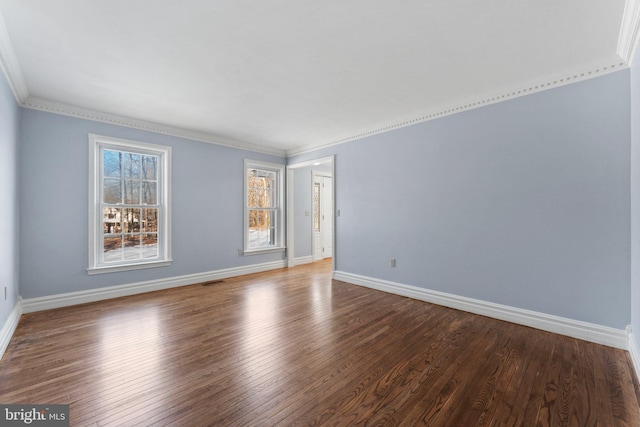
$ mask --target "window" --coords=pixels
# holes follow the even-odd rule
[[[171,147],[129,141],[89,134],[90,165],[89,202],[89,274],[109,272],[168,265],[171,261],[170,246],[170,167]]]
[[[314,206],[314,215],[313,219],[314,223],[314,232],[320,232],[320,183],[315,181],[314,186],[313,200]]]
[[[244,235],[244,253],[251,253],[263,252],[273,250],[284,250],[283,235],[283,217],[282,213],[283,199],[283,173],[284,169],[282,165],[245,160],[245,178]]]

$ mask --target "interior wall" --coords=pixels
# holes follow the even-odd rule
[[[284,252],[246,256],[238,255],[238,249],[243,248],[243,158],[284,164],[284,158],[107,124],[33,110],[24,109],[22,116],[21,201],[20,242],[20,277],[22,298],[31,298],[210,271],[283,260]],[[172,249],[173,260],[172,266],[96,275],[87,275],[88,215],[88,133],[172,146]]]
[[[4,74],[0,71],[0,213],[0,330],[1,330],[18,301],[19,289],[19,272],[18,267],[19,245],[18,233],[19,225],[19,183],[18,179],[19,169],[19,123],[21,109],[17,103],[9,86]]]
[[[632,331],[637,341],[640,336],[640,61],[640,56],[638,52],[640,49],[636,49],[635,55],[635,60],[632,64],[630,74],[631,112],[631,299],[631,321]]]
[[[630,122],[629,69],[525,96],[295,156],[289,159],[290,164],[335,154],[336,186],[336,207],[342,214],[336,218],[337,270],[616,328],[624,328],[630,321]],[[397,267],[391,269],[389,259],[397,258]]]

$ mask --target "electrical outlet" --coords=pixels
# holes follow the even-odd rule
[[[243,255],[243,251],[242,249],[238,249],[238,254],[239,256]]]
[[[340,209],[337,209],[336,214],[337,217],[340,217]]]
[[[390,260],[390,267],[395,268],[396,266],[396,260],[397,259],[393,258],[391,259]]]

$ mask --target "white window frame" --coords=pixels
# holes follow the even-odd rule
[[[89,227],[88,258],[88,275],[165,266],[171,265],[171,254],[171,147],[92,134],[89,134],[89,168],[88,223]],[[116,263],[106,263],[102,261],[104,233],[103,220],[103,213],[101,209],[101,192],[103,176],[102,150],[110,149],[158,156],[158,205],[160,219],[158,226],[158,257],[148,260],[127,260]]]
[[[265,162],[248,159],[244,159],[244,200],[243,205],[244,209],[244,233],[243,255],[262,254],[272,252],[283,252],[286,248],[284,234],[284,203],[285,199],[284,174],[285,167],[284,165]],[[276,173],[276,189],[277,193],[274,199],[278,205],[275,207],[276,215],[276,226],[275,245],[263,248],[249,248],[249,216],[248,195],[249,187],[248,170],[255,169],[264,170]]]

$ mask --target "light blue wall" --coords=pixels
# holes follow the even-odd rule
[[[243,245],[243,158],[284,164],[283,158],[204,143],[107,124],[25,109],[22,115],[21,201],[20,238],[20,280],[22,298],[30,298],[209,271],[285,259],[283,253],[239,257],[237,250]],[[166,267],[89,276],[87,272],[88,218],[88,133],[173,146],[172,214],[173,265]]]
[[[19,188],[18,174],[19,156],[19,127],[20,109],[5,78],[4,74],[0,71],[0,229],[0,330],[3,326],[16,305],[19,293],[18,266],[19,242],[18,236],[19,218],[18,202]],[[7,290],[7,298],[5,298],[5,286]]]
[[[629,69],[612,74],[499,103],[293,157],[291,163],[335,154],[336,208],[342,211],[336,221],[336,269],[348,272],[622,329],[630,322],[630,122]],[[397,258],[397,268],[389,268],[389,258]]]
[[[631,99],[631,300],[631,321],[632,329],[636,342],[640,337],[640,58],[638,48],[635,53],[635,62],[631,69],[630,85]]]
[[[294,231],[294,258],[308,257],[312,255],[312,198],[311,191],[312,185],[311,181],[312,177],[311,167],[305,168],[294,169]],[[309,216],[304,215],[309,212]]]

